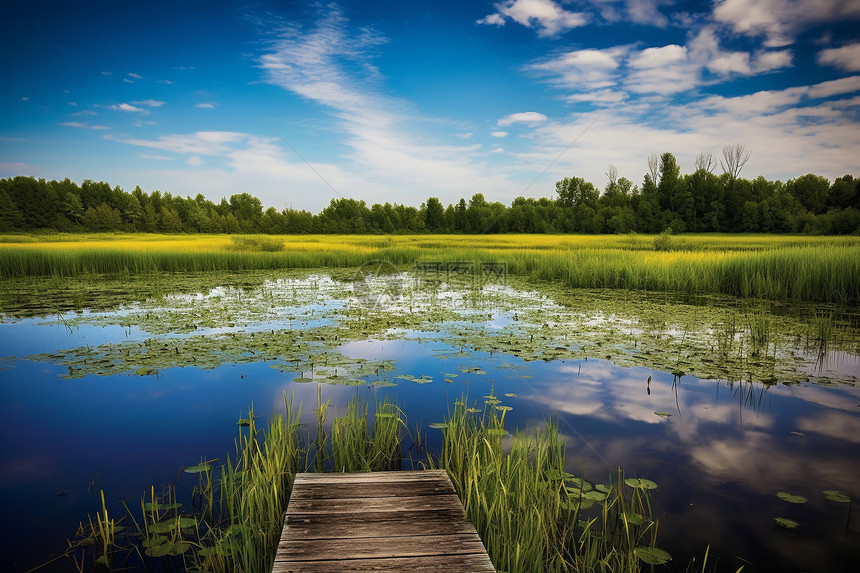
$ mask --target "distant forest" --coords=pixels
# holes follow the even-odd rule
[[[607,173],[608,182],[603,190],[577,176],[557,181],[555,198],[516,198],[509,207],[499,202],[489,202],[481,192],[446,207],[435,197],[430,197],[419,208],[393,203],[367,205],[364,201],[343,198],[335,199],[317,215],[304,210],[264,208],[260,200],[246,192],[215,203],[201,195],[184,198],[157,191],[148,194],[137,187],[130,193],[104,182],[84,181],[80,186],[67,178],[59,182],[20,176],[0,180],[0,232],[31,231],[98,232],[327,234],[400,233],[656,233],[669,229],[673,232],[745,232],[835,234],[860,234],[860,180],[848,174],[833,181],[811,173],[786,182],[770,181],[761,176],[751,180],[738,176],[749,155],[741,145],[723,148],[722,175],[712,173],[717,164],[711,154],[699,154],[693,173],[682,175],[673,154],[652,155],[648,161],[649,170],[640,186],[621,176],[611,165]]]

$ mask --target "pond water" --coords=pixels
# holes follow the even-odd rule
[[[668,570],[684,571],[691,558],[701,558],[708,546],[721,571],[860,571],[860,518],[854,504],[827,500],[824,489],[860,496],[860,318],[856,308],[793,306],[719,298],[678,299],[665,295],[619,291],[573,291],[498,275],[485,280],[469,273],[419,272],[380,275],[370,270],[156,276],[120,279],[5,281],[0,288],[0,414],[7,424],[0,460],[0,502],[6,521],[0,547],[9,571],[26,571],[62,552],[81,521],[100,506],[100,489],[117,515],[123,514],[122,500],[135,507],[148,487],[175,481],[179,494],[189,496],[197,478],[179,473],[182,467],[232,454],[237,425],[251,404],[259,416],[283,410],[285,392],[303,405],[302,420],[311,422],[319,388],[332,402],[329,419],[341,415],[356,392],[371,400],[390,395],[405,412],[410,427],[423,426],[431,453],[442,435],[427,424],[440,421],[459,396],[479,401],[492,390],[509,407],[506,427],[530,432],[554,417],[566,439],[568,470],[599,482],[617,468],[659,484],[652,494],[654,514],[660,518],[658,543],[675,557]],[[780,490],[808,498],[807,504],[791,504],[776,496]],[[71,562],[61,559],[42,570],[69,571]],[[779,516],[801,524],[792,530],[776,525]]]

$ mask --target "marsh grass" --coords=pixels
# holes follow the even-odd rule
[[[487,261],[505,263],[509,273],[556,282],[575,288],[616,288],[697,294],[718,293],[741,297],[850,304],[860,302],[860,283],[856,280],[860,266],[860,237],[810,237],[763,235],[674,235],[669,239],[651,236],[513,235],[364,236],[360,235],[289,236],[241,236],[215,235],[185,236],[141,235],[90,235],[0,236],[0,277],[44,276],[63,277],[85,274],[140,274],[149,272],[224,271],[358,267],[372,260],[383,260],[407,269],[417,261]]]
[[[510,440],[509,451],[502,446],[509,439],[503,423],[507,410],[491,392],[485,399],[483,408],[469,407],[467,398],[459,399],[441,428],[445,436],[441,454],[429,462],[447,470],[469,518],[475,526],[496,568],[501,571],[639,571],[642,559],[636,554],[646,548],[653,548],[657,538],[657,521],[653,519],[650,498],[646,490],[627,486],[621,469],[605,484],[594,485],[565,471],[564,443],[554,422],[548,421],[544,430],[528,435],[517,432]]]

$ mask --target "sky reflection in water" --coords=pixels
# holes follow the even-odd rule
[[[709,542],[723,569],[732,571],[749,561],[744,571],[821,570],[860,570],[860,518],[848,516],[848,506],[827,501],[820,491],[833,488],[857,496],[856,477],[860,472],[860,389],[843,384],[833,387],[810,384],[765,386],[757,383],[704,380],[687,375],[681,377],[646,366],[622,367],[607,359],[527,361],[512,355],[477,351],[457,355],[462,346],[447,344],[444,336],[404,329],[397,337],[339,342],[337,349],[351,359],[392,360],[395,368],[383,375],[396,387],[322,385],[323,400],[332,396],[330,419],[344,413],[348,399],[358,391],[372,401],[385,395],[395,397],[412,426],[423,424],[431,450],[438,446],[442,434],[425,426],[444,418],[449,404],[464,394],[480,405],[491,390],[513,409],[508,415],[508,428],[528,431],[542,426],[548,417],[555,416],[566,439],[569,470],[600,482],[618,466],[630,475],[652,479],[660,485],[653,495],[655,514],[660,516],[660,544],[676,556],[675,570],[683,570],[689,558],[703,555]],[[0,411],[8,429],[0,458],[0,504],[17,525],[0,542],[13,571],[24,571],[64,548],[64,540],[96,505],[96,497],[87,492],[92,483],[111,500],[136,502],[149,485],[170,482],[182,466],[231,454],[239,417],[245,415],[250,404],[260,416],[282,410],[284,391],[302,405],[302,421],[311,425],[318,382],[296,383],[303,370],[275,369],[267,362],[227,364],[206,370],[192,367],[161,369],[157,375],[139,376],[129,372],[64,380],[68,367],[23,358],[30,355],[84,346],[138,342],[152,336],[187,336],[167,330],[154,335],[135,325],[77,323],[71,329],[56,318],[7,318],[0,325],[0,386],[5,394]],[[255,315],[233,328],[253,331],[324,324],[345,307],[341,301],[326,302],[318,297],[307,320]],[[510,308],[488,313],[472,307],[462,317],[491,333],[503,331],[517,322]],[[841,349],[829,352],[824,367],[854,377],[860,372],[859,356]],[[793,506],[775,497],[782,489],[809,498],[807,505]],[[777,529],[772,518],[781,516],[801,522],[799,531]],[[196,479],[181,474],[177,482],[180,495],[189,495]],[[400,374],[433,376],[433,383],[418,384],[395,377]],[[203,326],[193,333],[213,335],[220,331]],[[471,368],[481,368],[486,374],[462,372]]]

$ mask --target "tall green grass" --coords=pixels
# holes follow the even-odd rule
[[[470,520],[475,526],[496,568],[501,571],[520,572],[602,571],[611,573],[639,571],[642,563],[639,554],[654,547],[657,535],[657,521],[652,518],[650,499],[645,490],[627,485],[620,470],[604,484],[595,485],[565,472],[565,448],[555,423],[548,421],[546,429],[532,435],[514,434],[507,452],[503,447],[505,409],[491,392],[482,408],[468,407],[466,398],[457,401],[443,428],[444,442],[438,460],[430,460],[448,471]]]
[[[800,301],[857,304],[860,300],[860,240],[854,237],[818,238],[762,236],[741,237],[710,235],[672,237],[673,250],[654,251],[654,241],[646,237],[593,237],[519,236],[359,237],[237,237],[233,242],[215,236],[154,243],[152,237],[106,240],[77,244],[66,241],[47,243],[0,243],[0,277],[65,277],[92,274],[140,274],[158,272],[271,270],[301,268],[356,268],[372,260],[384,260],[406,269],[418,261],[462,261],[506,263],[508,273],[558,283],[574,288],[616,288],[692,294],[720,294],[785,301]]]

